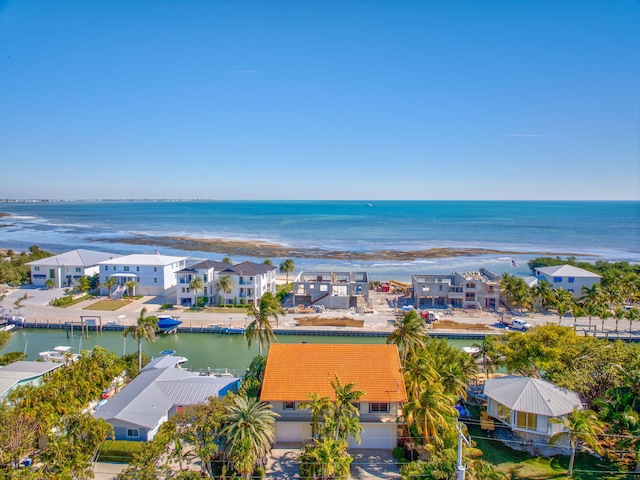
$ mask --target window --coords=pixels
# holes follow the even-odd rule
[[[108,266],[104,266],[104,271],[108,271],[109,269],[109,267]]]
[[[497,414],[498,418],[505,422],[509,424],[511,423],[511,410],[506,406],[502,404],[498,403]]]
[[[55,279],[55,271],[54,269],[50,269],[49,274],[49,278],[51,279]]]
[[[205,285],[203,294],[206,296],[208,293],[207,288]]]
[[[295,402],[288,401],[284,401],[286,402],[283,402],[283,410],[295,410]]]
[[[157,277],[154,277],[154,283],[157,283]]]
[[[35,266],[34,269],[36,271],[40,271],[40,267],[39,266]]]
[[[152,271],[157,272],[157,267],[154,267],[154,270]]]
[[[575,279],[574,277],[568,277],[568,283],[574,283]]]
[[[80,267],[76,267],[75,270],[78,274],[79,273],[81,272],[81,268]]]
[[[208,283],[208,276],[207,274],[203,274],[203,281],[204,283]]]
[[[532,413],[522,412],[517,412],[517,427],[521,429],[532,430],[536,431],[537,427],[537,415]]]
[[[567,289],[567,291],[573,294],[574,293],[575,293],[573,289]]]
[[[553,279],[554,283],[562,283],[562,277],[554,277]]]
[[[129,272],[129,268],[130,268],[129,266],[125,266],[123,267],[125,272]]]
[[[140,271],[140,267],[138,266],[136,266],[136,271],[139,272]]]
[[[127,438],[139,438],[139,430],[137,429],[127,429],[127,433],[126,434]]]
[[[375,403],[370,403],[369,407],[369,411],[370,413],[381,412],[388,413],[389,411],[389,403],[379,403],[373,402]]]

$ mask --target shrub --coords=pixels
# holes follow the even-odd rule
[[[394,459],[398,460],[405,459],[405,451],[403,447],[395,447],[392,451],[392,455]]]
[[[98,457],[99,461],[106,462],[129,463],[135,454],[137,454],[147,447],[146,442],[136,442],[121,440],[107,440],[101,446]]]
[[[173,304],[169,303],[170,302],[164,302],[160,307],[160,309],[164,310],[168,310],[173,309]]]

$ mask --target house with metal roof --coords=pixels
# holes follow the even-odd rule
[[[197,373],[183,370],[177,366],[180,357],[167,356],[159,357],[144,367],[140,374],[129,383],[124,388],[96,410],[93,415],[96,418],[102,418],[114,427],[115,440],[148,441],[152,440],[162,424],[177,412],[188,406],[207,402],[210,397],[221,397],[230,392],[237,392],[241,379],[236,377],[201,376]]]
[[[186,257],[182,257],[154,254],[132,254],[103,261],[99,263],[100,286],[109,278],[115,278],[119,284],[112,292],[112,298],[120,298],[127,289],[126,284],[131,281],[135,282],[135,295],[142,295],[161,296],[173,294],[176,286],[176,272],[184,268],[186,263]],[[107,289],[103,285],[102,294],[108,294]]]
[[[111,253],[80,249],[71,251],[26,263],[31,268],[31,280],[34,285],[39,286],[44,286],[48,280],[53,280],[55,288],[70,287],[74,285],[81,276],[92,276],[99,273],[99,268],[98,264],[103,261],[118,257],[118,255]]]
[[[595,273],[570,265],[557,265],[559,266],[542,267],[535,270],[535,275],[538,281],[545,280],[552,288],[557,289],[562,288],[572,293],[575,298],[582,296],[582,287],[591,287],[595,284],[601,282],[601,276]]]
[[[43,379],[56,369],[62,366],[62,363],[54,362],[44,362],[18,361],[0,368],[0,403],[9,395],[9,393],[13,390],[21,386],[31,385],[36,386],[40,385]]]
[[[547,440],[554,434],[562,430],[562,425],[550,422],[551,418],[560,418],[572,412],[575,407],[582,408],[582,401],[577,393],[561,388],[554,384],[541,379],[511,375],[487,380],[484,386],[484,393],[487,397],[487,414],[511,429],[516,436],[529,439],[533,437]]]
[[[269,349],[260,399],[271,404],[274,412],[280,415],[276,420],[276,443],[285,442],[301,443],[311,439],[311,412],[307,409],[299,409],[300,403],[310,400],[309,394],[315,393],[333,399],[335,395],[331,383],[337,376],[342,384],[354,383],[356,389],[365,392],[357,406],[360,414],[360,424],[363,428],[360,446],[352,439],[350,443],[353,448],[370,448],[391,449],[398,445],[398,418],[401,414],[401,404],[408,401],[398,351],[396,345],[356,344],[272,344]]]

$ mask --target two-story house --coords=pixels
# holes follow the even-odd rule
[[[369,291],[368,274],[364,272],[303,272],[299,273],[293,282],[293,305],[311,306],[312,305],[323,306],[328,309],[344,309],[367,306],[369,299]]]
[[[351,447],[366,448],[391,449],[398,445],[398,426],[397,420],[401,413],[401,404],[407,401],[406,391],[397,348],[393,345],[357,344],[272,344],[269,349],[260,399],[271,404],[274,412],[280,415],[276,420],[276,443],[292,442],[301,444],[312,438],[311,415],[309,409],[299,409],[300,403],[310,400],[309,394],[313,393],[335,399],[334,391],[331,384],[337,376],[342,384],[353,383],[356,389],[365,392],[357,406],[360,413],[360,424],[363,428],[361,435],[361,444],[357,445],[352,438]]]
[[[218,275],[229,275],[233,282],[233,287],[230,293],[219,292],[219,296],[224,299],[229,303],[236,300],[239,303],[243,302],[247,304],[258,303],[264,293],[269,292],[275,294],[276,290],[276,266],[246,261],[229,267],[225,270],[221,271]]]
[[[27,263],[31,270],[31,280],[33,285],[40,286],[45,286],[48,280],[53,280],[55,288],[70,287],[74,286],[79,278],[86,276],[92,276],[99,273],[99,263],[111,259],[119,257],[111,253],[80,249],[75,250],[41,259]]]
[[[544,279],[552,288],[557,289],[562,288],[572,293],[575,298],[582,296],[582,287],[591,287],[595,284],[601,282],[601,276],[595,273],[570,265],[560,265],[558,266],[542,267],[535,270],[535,275],[539,282]]]
[[[222,262],[210,260],[206,260],[185,268],[177,272],[176,304],[182,306],[190,306],[195,305],[195,297],[207,297],[207,304],[213,304],[217,293],[215,289],[215,284],[220,272],[229,268],[228,264]],[[196,278],[202,279],[202,290],[195,292],[191,287],[191,283]]]
[[[456,308],[496,309],[499,305],[500,283],[500,277],[487,269],[482,268],[478,271],[461,273],[455,272],[449,275],[413,275],[412,280],[414,300],[417,308],[424,308],[451,305]]]
[[[162,296],[174,293],[177,281],[176,273],[185,267],[186,257],[181,257],[153,254],[132,254],[107,260],[99,263],[100,285],[103,285],[108,278],[115,278],[119,286],[113,291],[116,297],[126,290],[126,284],[130,281],[136,282],[135,294],[139,295]],[[102,286],[102,294],[108,294],[106,287]]]

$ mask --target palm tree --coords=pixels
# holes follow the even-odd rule
[[[574,333],[576,330],[576,325],[578,317],[581,317],[585,315],[585,310],[581,305],[576,302],[572,302],[571,309],[572,315],[574,319]]]
[[[571,307],[574,302],[573,294],[570,292],[562,288],[558,288],[560,289],[555,290],[554,307],[555,307],[559,317],[559,322],[557,323],[561,325],[562,317],[571,310]]]
[[[295,264],[293,260],[291,259],[285,259],[284,261],[279,264],[279,272],[282,274],[286,274],[286,282],[288,285],[288,276],[289,274],[294,272],[295,270]]]
[[[438,381],[440,377],[433,364],[429,353],[425,349],[421,348],[409,357],[402,368],[407,392],[409,400],[418,398],[421,389],[424,384],[429,384]]]
[[[613,313],[613,317],[615,318],[615,329],[617,333],[618,331],[618,325],[620,320],[624,318],[626,318],[626,314],[627,312],[625,309],[618,305],[619,306],[616,306]]]
[[[346,441],[350,435],[356,437],[362,429],[357,421],[355,425],[350,419],[359,417],[359,410],[355,405],[366,392],[355,389],[355,383],[347,383],[342,385],[337,374],[331,383],[335,396],[335,402],[333,406],[333,410],[328,417],[335,422],[335,440],[341,439]]]
[[[312,437],[317,439],[319,432],[319,423],[321,417],[325,417],[331,406],[330,398],[325,396],[321,397],[316,393],[311,393],[307,395],[310,397],[310,401],[301,402],[297,408],[302,409],[309,409],[312,417]]]
[[[225,257],[220,261],[228,265],[232,265],[233,263],[232,259],[229,257]]]
[[[265,265],[269,266],[273,266],[273,264],[272,260],[268,259],[264,259],[262,263]]]
[[[125,286],[127,287],[130,299],[131,297],[132,299],[135,295],[135,289],[137,282],[134,280],[128,280],[130,281],[125,282]]]
[[[155,334],[158,330],[157,324],[159,319],[155,316],[145,316],[147,309],[144,307],[141,311],[138,319],[136,325],[131,326],[127,326],[123,333],[125,338],[130,335],[137,341],[138,369],[142,370],[142,352],[141,343],[142,339],[152,342],[155,342],[156,338]]]
[[[600,317],[601,321],[601,331],[604,332],[604,326],[606,319],[611,317],[611,312],[609,307],[605,304],[601,304],[598,310],[598,316]]]
[[[277,324],[279,315],[285,314],[285,310],[281,305],[278,299],[270,292],[266,292],[261,298],[258,308],[255,304],[249,305],[247,315],[253,317],[253,321],[246,327],[245,335],[249,348],[254,340],[257,340],[259,348],[259,355],[262,356],[263,349],[273,341],[277,341],[270,319],[273,318]]]
[[[410,310],[404,317],[396,322],[396,326],[393,332],[387,338],[386,344],[396,344],[401,354],[401,363],[404,366],[409,355],[415,353],[418,348],[424,347],[425,341],[428,337],[425,323],[421,316],[414,310]]]
[[[571,456],[567,476],[572,477],[576,448],[581,444],[585,444],[600,454],[604,453],[602,447],[598,441],[597,437],[604,434],[605,430],[605,426],[594,411],[590,410],[582,410],[575,406],[573,410],[569,415],[559,419],[555,418],[550,419],[550,423],[558,423],[564,425],[564,431],[556,432],[551,438],[550,445],[553,446],[559,440],[563,438],[568,438],[571,450]]]
[[[635,321],[640,321],[640,309],[634,307],[634,308],[629,309],[626,313],[626,317],[629,321],[629,335],[631,339],[632,331],[632,323]]]
[[[218,294],[223,291],[223,294],[227,294],[231,292],[233,288],[233,281],[230,275],[220,275],[213,285],[214,288]],[[223,297],[223,304],[226,303],[226,298]]]
[[[18,313],[19,316],[20,314],[20,309],[24,306],[22,302],[27,298],[26,294],[25,296],[19,297],[13,304]]]
[[[224,426],[220,432],[222,439],[223,449],[227,458],[233,461],[238,459],[238,455],[234,455],[234,451],[241,450],[251,461],[253,467],[250,474],[257,465],[264,466],[272,444],[275,438],[275,418],[280,415],[272,411],[271,405],[263,402],[256,398],[247,398],[240,396],[236,396],[232,405],[227,406],[228,415]],[[245,474],[248,469],[243,469]]]
[[[107,288],[109,297],[110,299],[112,294],[111,290],[113,287],[119,283],[117,278],[110,276],[105,281],[101,286]]]
[[[497,340],[495,336],[489,335],[485,335],[481,344],[474,343],[472,346],[478,348],[477,352],[473,354],[474,358],[482,360],[482,368],[486,379],[495,371],[495,367],[499,357],[499,354],[497,350]]]
[[[450,420],[456,417],[457,411],[454,406],[458,398],[453,395],[445,393],[443,385],[436,382],[424,386],[420,393],[419,397],[407,402],[403,407],[403,412],[406,422],[409,427],[414,426],[419,434],[423,437],[424,442],[437,447],[443,445],[443,433],[451,430],[453,424]]]
[[[320,440],[315,439],[313,445],[306,445],[303,452],[298,458],[300,465],[299,469],[301,478],[322,480],[341,479],[345,479],[349,478],[350,465],[354,458],[347,453],[348,443],[343,440],[336,440],[329,437],[325,437]]]
[[[546,280],[542,279],[538,281],[537,286],[533,288],[533,293],[534,297],[540,299],[540,305],[542,308],[546,308],[553,303],[554,291],[549,283]]]
[[[203,289],[203,281],[201,277],[197,276],[195,276],[191,281],[189,284],[190,288],[193,290],[195,299],[194,306],[194,307],[198,307],[198,299],[197,292],[202,289]]]

